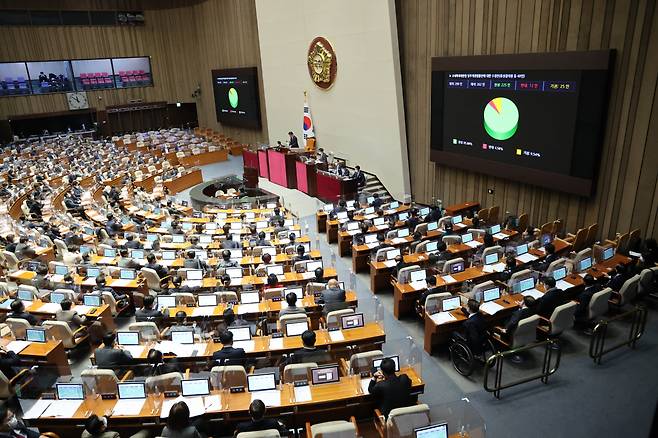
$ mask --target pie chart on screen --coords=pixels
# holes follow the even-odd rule
[[[518,127],[519,113],[517,106],[512,100],[502,97],[496,97],[488,102],[484,109],[484,127],[487,133],[494,139],[502,141],[511,138],[515,133]]]
[[[238,93],[236,89],[234,88],[230,88],[228,92],[228,96],[229,102],[232,108],[237,108],[238,104]]]

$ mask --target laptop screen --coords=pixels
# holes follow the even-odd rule
[[[228,329],[232,334],[233,332],[233,341],[244,341],[249,340],[251,339],[251,335],[250,328],[248,327],[240,327],[236,328],[228,328]]]
[[[199,238],[199,242],[203,244],[208,244],[212,243],[212,236],[207,234],[202,234],[198,236]]]
[[[199,295],[198,296],[198,305],[201,306],[213,306],[213,307],[217,305],[217,295],[213,294],[201,294]]]
[[[30,290],[25,289],[21,289],[19,288],[17,292],[17,297],[23,301],[32,301],[34,297],[32,291]]]
[[[65,299],[65,295],[63,293],[57,292],[52,292],[50,295],[50,301],[53,303],[59,304],[60,303]]]
[[[100,275],[101,270],[97,267],[87,267],[87,277],[92,278],[94,278]]]
[[[76,384],[68,383],[64,384],[58,383],[56,386],[57,398],[61,400],[84,400],[84,395],[83,384]]]
[[[194,334],[193,330],[176,330],[171,332],[171,340],[176,343],[183,344],[194,344]]]
[[[146,237],[147,242],[154,242],[158,240],[158,236],[155,234],[147,234]]]
[[[400,371],[399,358],[399,356],[395,355],[394,356],[390,356],[378,359],[373,360],[373,369],[377,370],[380,368],[381,364],[384,359],[389,358],[393,360],[395,364],[395,371],[398,372]]]
[[[533,277],[529,277],[521,280],[518,283],[518,291],[521,292],[528,290],[533,289],[535,285],[535,282]]]
[[[499,254],[496,252],[495,252],[485,256],[485,260],[484,263],[485,265],[494,264],[498,262],[499,258]]]
[[[388,260],[392,260],[401,255],[400,250],[398,249],[394,249],[386,252],[386,257]]]
[[[373,219],[373,225],[376,226],[380,226],[385,224],[385,218],[381,217],[379,217]]]
[[[398,214],[398,220],[401,221],[406,221],[409,217],[409,213],[407,212],[403,212]]]
[[[579,269],[581,272],[591,268],[592,266],[592,261],[591,257],[586,257],[579,262]]]
[[[453,224],[459,224],[463,221],[463,217],[461,215],[457,215],[452,217],[451,220]]]
[[[363,327],[364,325],[364,313],[356,313],[352,314],[345,315],[341,317],[341,325],[343,329],[349,329]]]
[[[63,265],[55,265],[55,274],[58,275],[63,275],[61,276],[68,274],[69,271],[67,266]]]
[[[323,264],[322,261],[309,261],[306,266],[306,268],[308,272],[312,272],[316,270],[318,268],[323,268]]]
[[[395,202],[391,202],[389,206],[390,209],[397,209],[399,206],[399,202],[397,201],[393,201]]]
[[[285,325],[286,332],[286,336],[298,336],[305,332],[308,328],[308,321],[300,321],[298,322],[292,322]]]
[[[276,382],[274,373],[267,373],[265,374],[253,374],[247,375],[247,384],[249,392],[261,391],[268,390],[272,390],[276,389]]]
[[[195,281],[202,280],[203,278],[203,270],[192,269],[186,271],[186,279],[189,280]]]
[[[339,220],[343,220],[348,218],[348,212],[344,211],[337,213],[337,217]]]
[[[118,395],[119,399],[139,399],[146,398],[145,386],[145,382],[126,382],[117,384],[118,390]]]
[[[375,208],[371,206],[372,207],[368,207],[364,210],[364,214],[369,215],[369,214],[373,214],[375,212]]]
[[[556,269],[552,271],[553,278],[557,281],[561,280],[566,277],[567,269],[566,267],[561,267]]]
[[[85,246],[80,246],[80,254],[84,256],[85,255],[90,253],[92,249],[90,246],[83,245]]]
[[[467,243],[472,241],[473,239],[473,234],[471,233],[466,233],[462,235],[461,238],[462,243]]]
[[[429,207],[425,207],[419,210],[419,215],[424,216],[428,215],[430,213],[430,209]]]
[[[185,222],[181,224],[181,229],[184,230],[188,231],[193,229],[194,225],[194,224],[189,222]]]
[[[259,303],[260,299],[259,294],[259,292],[242,292],[240,295],[240,300],[241,304],[252,304]]]
[[[127,331],[118,331],[117,334],[117,343],[120,345],[132,346],[140,344],[139,332]]]
[[[614,256],[615,248],[613,247],[608,247],[603,250],[602,259],[605,260],[603,261],[608,260]]]
[[[175,308],[176,306],[176,297],[174,296],[169,296],[163,295],[157,297],[157,308]]]
[[[486,302],[492,301],[496,300],[500,298],[500,292],[499,288],[495,287],[495,288],[488,289],[483,291],[483,301]]]
[[[242,278],[242,268],[237,267],[239,268],[226,268],[225,273],[231,278]]]
[[[364,242],[367,244],[371,243],[375,243],[378,241],[377,236],[377,234],[366,234],[364,237]]]
[[[266,267],[267,275],[275,274],[273,275],[283,275],[284,273],[284,269],[283,265],[272,265]]]
[[[501,232],[501,225],[499,224],[493,225],[495,226],[490,227],[489,232],[493,235]]]
[[[103,253],[104,257],[116,257],[116,249],[112,248],[105,248]]]
[[[414,429],[414,438],[448,438],[448,427],[447,423],[442,423]]]
[[[277,252],[275,247],[263,247],[261,251],[263,255],[264,254],[268,254],[273,257],[275,257],[277,253]]]
[[[210,394],[209,380],[207,378],[203,379],[197,379],[181,380],[181,387],[183,397],[194,396],[206,396]]]
[[[458,297],[452,297],[443,299],[442,302],[442,312],[446,312],[457,309],[459,308],[461,303],[460,301],[460,297],[456,296]]]
[[[83,303],[85,306],[98,307],[101,305],[101,297],[100,295],[92,294],[86,294],[84,295],[83,296]]]
[[[410,280],[411,282],[422,281],[426,279],[426,271],[424,270],[418,270],[416,271],[412,271],[410,274]]]
[[[437,250],[438,248],[438,241],[430,241],[429,243],[428,241],[425,247],[426,249],[426,252],[432,252]]]
[[[212,231],[217,229],[218,224],[215,222],[209,222],[205,224],[205,229],[208,230]]]
[[[172,243],[184,243],[185,241],[185,235],[172,235]]]
[[[348,222],[346,225],[346,229],[349,231],[358,230],[360,224],[357,222]]]
[[[46,337],[45,330],[43,329],[29,328],[27,329],[26,330],[26,341],[46,343]]]
[[[144,250],[140,249],[134,249],[130,251],[130,257],[134,259],[143,259],[145,258],[145,254]]]
[[[120,279],[125,280],[134,280],[136,275],[136,274],[135,270],[129,269],[121,269],[120,272]]]
[[[465,270],[465,264],[463,261],[459,261],[461,262],[455,263],[450,265],[450,273],[452,274],[461,272]]]
[[[231,255],[230,258],[233,259],[238,259],[243,257],[243,253],[242,249],[229,249]]]
[[[325,366],[311,369],[312,383],[314,385],[339,382],[340,378],[338,365],[328,365],[330,366]]]
[[[407,228],[403,228],[398,231],[398,233],[397,233],[399,238],[408,237],[410,234],[410,230]]]
[[[259,229],[263,229],[268,227],[268,222],[266,221],[257,221],[256,224],[256,228]]]
[[[166,251],[162,251],[162,259],[165,260],[175,260],[176,258],[176,251],[170,250],[164,250]]]
[[[429,231],[433,231],[438,229],[438,222],[436,221],[432,222],[429,222],[427,225],[427,230]]]
[[[286,295],[289,293],[294,293],[299,301],[303,296],[303,288],[299,287],[294,287],[292,288],[288,288],[284,289],[283,295],[285,296]]]
[[[231,222],[230,225],[230,229],[234,231],[238,231],[242,229],[242,223],[240,222]]]
[[[528,251],[528,246],[527,244],[523,244],[516,247],[516,255],[519,256],[527,253]]]

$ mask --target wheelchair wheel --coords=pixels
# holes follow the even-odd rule
[[[472,353],[466,345],[460,342],[455,342],[449,348],[451,360],[454,368],[460,374],[464,376],[469,376],[472,374],[474,367],[474,358]]]

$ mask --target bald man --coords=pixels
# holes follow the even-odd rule
[[[327,289],[322,292],[321,296],[318,300],[318,303],[324,304],[323,311],[326,314],[331,311],[343,309],[347,307],[346,300],[346,294],[344,290],[340,289],[339,282],[335,279],[331,279],[327,284]]]

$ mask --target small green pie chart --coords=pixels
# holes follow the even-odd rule
[[[484,109],[484,127],[487,133],[493,138],[500,141],[506,140],[510,138],[514,135],[518,128],[519,114],[518,108],[512,100],[502,97],[496,97],[488,102]]]
[[[237,108],[238,104],[238,93],[236,89],[231,87],[228,91],[228,95],[229,103],[230,104],[232,108]]]

